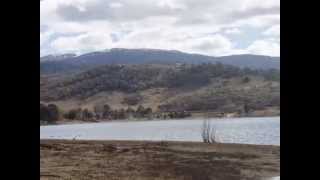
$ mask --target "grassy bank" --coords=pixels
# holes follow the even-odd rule
[[[231,144],[209,144],[190,142],[157,142],[135,141],[78,141],[56,140],[40,140],[40,179],[44,180],[49,179],[99,179],[150,180],[162,180],[166,179],[173,180],[208,180],[212,179],[219,180],[234,180],[249,179],[256,180],[280,175],[280,146],[274,146],[253,145]]]

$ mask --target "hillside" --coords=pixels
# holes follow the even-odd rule
[[[103,65],[118,64],[170,64],[183,63],[190,64],[213,63],[219,62],[223,64],[232,65],[239,67],[246,67],[256,69],[272,69],[270,68],[279,69],[280,67],[280,57],[273,57],[254,55],[238,55],[218,57],[207,56],[198,54],[191,54],[178,51],[147,49],[110,49],[110,50],[88,53],[77,56],[74,54],[67,54],[56,56],[51,55],[43,57],[41,57],[40,69],[42,74],[48,74],[66,72],[78,72]]]
[[[43,75],[40,76],[40,98],[43,103],[52,103],[56,104],[64,111],[80,108],[90,111],[94,111],[96,106],[101,106],[108,104],[112,109],[121,111],[129,108],[136,109],[140,106],[147,108],[151,108],[152,112],[165,112],[174,111],[229,113],[234,113],[241,114],[251,112],[253,114],[270,112],[278,114],[280,109],[280,70],[252,70],[247,68],[243,69],[234,66],[221,64],[200,64],[196,65],[188,64],[179,65],[139,64],[115,65],[105,65],[82,72],[73,74]]]

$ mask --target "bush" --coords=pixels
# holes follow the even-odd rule
[[[60,119],[60,114],[58,106],[54,104],[50,104],[48,105],[49,117],[50,121],[56,121]]]
[[[76,110],[70,110],[70,111],[65,113],[64,116],[65,120],[66,119],[74,120],[76,117]]]
[[[246,77],[243,78],[242,83],[248,83],[252,80],[250,78],[246,76]]]
[[[57,106],[54,104],[49,104],[48,106],[40,103],[40,121],[43,121],[51,123],[56,121],[60,119],[60,112],[58,106]]]

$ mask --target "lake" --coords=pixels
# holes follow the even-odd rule
[[[96,140],[147,140],[160,141],[164,140],[169,141],[202,141],[201,135],[201,131],[203,124],[203,119],[186,119],[182,120],[156,120],[129,122],[115,122],[117,121],[110,122],[92,123],[76,124],[60,125],[40,126],[40,139],[71,139]],[[265,117],[261,118],[234,118],[210,119],[211,124],[216,130],[216,134],[218,141],[228,143],[262,144],[269,145],[280,145],[280,117]]]

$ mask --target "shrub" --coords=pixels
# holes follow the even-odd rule
[[[48,106],[40,103],[40,121],[51,122],[49,123],[54,122],[60,119],[60,112],[58,106],[57,106],[54,104],[49,104]]]
[[[242,83],[248,83],[252,80],[250,78],[246,76],[246,77],[243,78]]]

